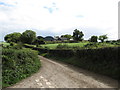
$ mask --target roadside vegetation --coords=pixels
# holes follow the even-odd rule
[[[88,40],[84,40],[84,34],[83,32],[78,30],[78,29],[73,30],[73,35],[67,34],[59,36],[55,36],[54,38],[51,36],[41,37],[43,36],[36,36],[36,32],[35,32],[31,30],[26,30],[25,32],[21,33],[16,33],[7,34],[4,38],[5,42],[4,42],[0,44],[3,48],[2,59],[3,65],[2,69],[3,69],[2,73],[3,77],[2,76],[3,82],[3,87],[6,87],[12,85],[25,78],[38,71],[40,67],[40,62],[37,55],[38,55],[36,51],[38,51],[39,54],[44,56],[48,58],[52,58],[53,59],[58,60],[77,66],[94,72],[105,75],[109,76],[115,79],[120,79],[120,69],[119,65],[120,61],[119,57],[118,52],[120,49],[120,40],[108,40],[108,38],[106,34],[105,35],[95,36],[96,35],[91,36]]]
[[[72,50],[60,50],[62,49],[56,50],[49,50],[49,52],[45,54],[45,53],[41,55],[44,55],[45,57],[60,61],[71,64],[78,67],[91,71],[97,73],[105,75],[113,78],[117,80],[120,78],[120,71],[119,73],[120,69],[119,64],[120,62],[118,58],[120,57],[118,57],[120,54],[117,52],[120,50],[120,46],[119,48],[117,47],[109,47],[111,48],[106,48],[92,49],[88,49]]]
[[[19,44],[11,43],[13,44],[3,43],[2,44],[2,88],[8,87],[14,84],[27,77],[38,71],[41,65],[40,60],[38,57],[38,52],[33,50],[24,48],[24,47]]]
[[[108,43],[106,42],[102,43],[96,42],[98,43],[88,42],[80,42],[78,43],[62,43],[50,44],[38,45],[37,47],[39,48],[48,49],[76,49],[74,48],[79,49],[89,49],[87,48],[92,49],[100,48],[111,47],[118,47],[120,44],[119,42],[115,43]],[[31,46],[36,47],[36,46],[37,45],[28,45]]]

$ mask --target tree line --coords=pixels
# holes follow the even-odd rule
[[[45,44],[44,39],[44,37],[40,36],[36,36],[36,32],[35,32],[31,30],[27,30],[22,33],[22,34],[18,32],[10,33],[12,34],[7,34],[4,38],[5,41],[9,43],[12,42],[16,43],[20,42],[30,44],[34,44],[32,43],[37,44]],[[66,38],[67,40],[74,39],[72,40],[78,42],[79,41],[83,41],[84,39],[83,40],[84,33],[81,31],[77,29],[76,29],[73,31],[73,35],[68,34],[62,35],[61,34],[61,38]],[[107,35],[100,35],[102,36],[97,37],[99,36],[91,36],[89,40],[87,41],[93,42],[97,42],[99,39],[102,43],[103,42],[107,39],[108,39]]]

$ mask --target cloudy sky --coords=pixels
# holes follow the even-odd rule
[[[118,39],[118,1],[120,0],[0,0],[0,31],[2,32],[0,36],[0,41],[4,39],[3,38],[6,34],[14,32],[21,32],[21,33],[26,30],[31,30],[36,31],[37,35],[48,36],[52,36],[64,34],[72,34],[72,33],[74,29],[78,29],[84,33],[85,34],[84,38],[86,39],[90,38],[91,35],[100,35],[107,34],[110,40],[111,39]]]

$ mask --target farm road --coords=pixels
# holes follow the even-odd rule
[[[118,83],[117,80],[114,80],[105,76],[103,76],[93,73],[90,72],[73,66],[71,65],[66,64],[59,62],[55,62],[57,61],[50,60],[41,56],[39,56],[40,60],[41,60],[42,66],[40,70],[36,73],[26,79],[25,79],[18,83],[10,87],[11,88],[116,88],[118,87]]]

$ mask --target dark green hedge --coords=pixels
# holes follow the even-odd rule
[[[81,50],[77,50],[76,55],[76,56],[78,59],[80,63],[81,64],[77,66],[80,66],[92,71],[106,75],[116,79],[120,78],[120,58],[117,56],[120,56],[120,53],[117,52],[120,51],[120,47],[116,48],[107,48],[95,49]]]
[[[23,79],[29,76],[33,73],[37,72],[39,70],[40,66],[40,60],[39,60],[37,52],[29,49],[23,49],[19,50],[13,49],[4,49],[3,47],[2,54],[2,84],[3,88],[14,84],[21,80],[22,79]]]
[[[57,60],[60,60],[67,63],[83,68],[94,72],[106,75],[116,79],[120,79],[120,47],[109,47],[105,48],[91,49],[83,49],[73,50],[69,50],[57,49],[59,50],[42,49],[34,47],[28,47],[33,49],[36,50],[37,50],[42,53],[48,53],[46,57],[51,57]]]
[[[98,73],[109,76],[116,79],[120,79],[120,58],[117,56],[120,56],[120,53],[117,53],[120,51],[120,47],[116,48],[117,47],[113,48],[115,47],[111,48],[107,48],[91,49],[83,49],[75,51],[71,50],[49,50],[48,56],[51,57],[57,57],[55,58],[65,62],[72,64],[76,66],[81,67],[88,70],[93,71],[97,73]]]
[[[38,48],[40,47],[35,47],[28,45],[24,45],[25,48],[31,48],[31,49],[39,51],[39,54],[46,53],[48,52],[48,49]]]
[[[74,56],[75,52],[72,50],[50,50],[47,52],[51,55],[57,56],[60,57],[70,57]]]

